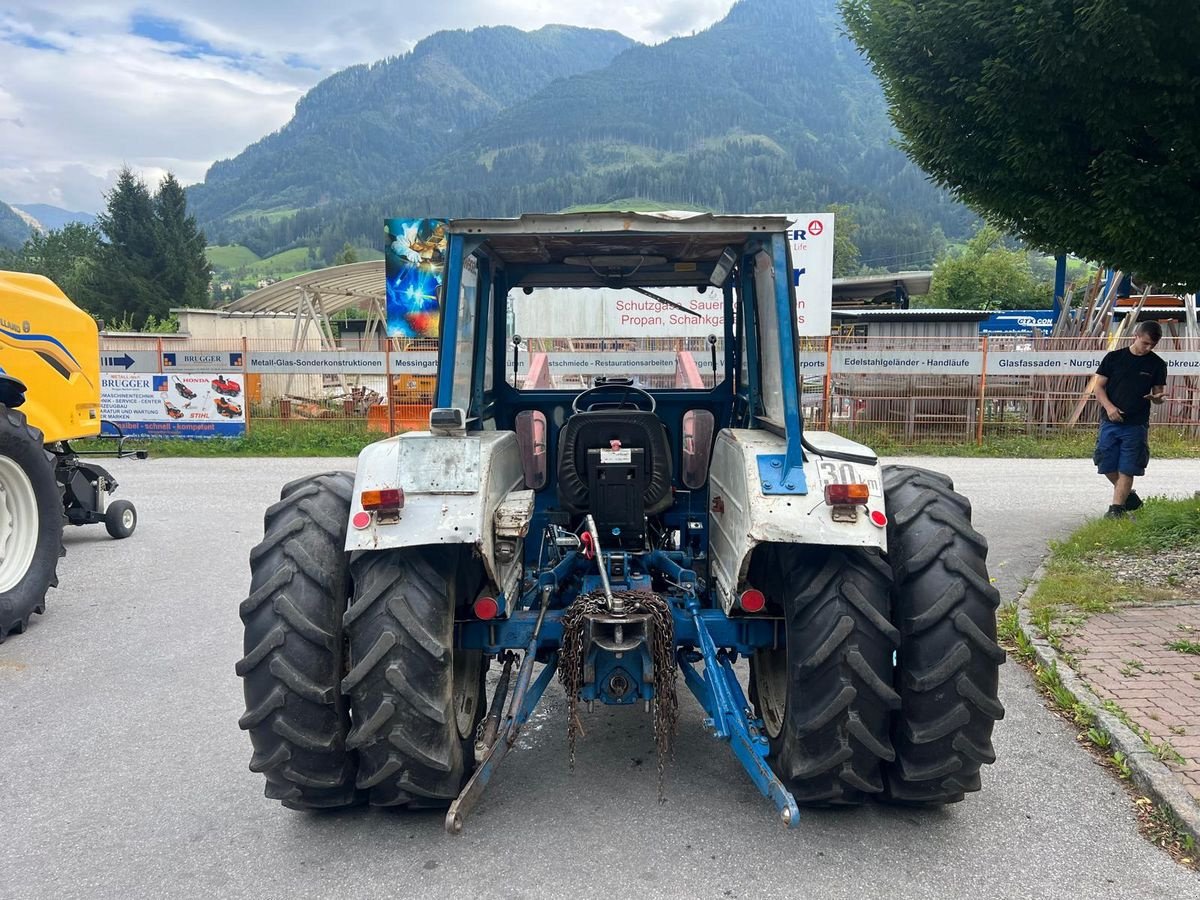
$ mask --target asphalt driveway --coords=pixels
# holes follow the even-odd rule
[[[133,539],[113,543],[100,527],[70,530],[59,588],[28,631],[0,645],[0,898],[134,897],[755,897],[1192,898],[1200,896],[1200,876],[1181,868],[1138,836],[1125,791],[1076,744],[1074,732],[1044,709],[1024,670],[1011,662],[1002,669],[1001,696],[1008,710],[994,737],[999,761],[984,770],[984,790],[945,810],[921,811],[875,806],[840,812],[806,812],[799,830],[785,831],[724,746],[703,732],[699,707],[684,691],[680,736],[663,806],[657,803],[651,718],[635,709],[604,709],[586,718],[575,771],[568,772],[563,694],[553,686],[516,753],[511,754],[460,839],[446,837],[438,814],[361,810],[324,816],[291,812],[262,797],[262,777],[248,771],[249,740],[236,726],[244,704],[234,666],[242,651],[237,607],[249,584],[247,553],[262,535],[262,513],[285,481],[309,472],[354,466],[351,460],[166,459],[113,464],[122,492],[138,505],[142,523]],[[948,472],[974,503],[976,524],[990,541],[990,570],[1006,601],[1016,597],[1053,539],[1108,505],[1106,485],[1085,461],[903,460]],[[1200,464],[1154,460],[1138,491],[1190,496],[1200,485]]]

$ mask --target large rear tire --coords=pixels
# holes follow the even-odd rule
[[[456,608],[472,601],[483,580],[482,568],[469,558],[469,547],[438,545],[357,554],[351,562],[356,595],[343,620],[350,647],[350,668],[341,685],[350,698],[354,727],[347,744],[359,752],[358,788],[369,792],[370,804],[382,806],[446,806],[456,797],[474,768],[474,734],[484,710],[482,653],[454,649],[453,630]]]
[[[354,478],[347,472],[331,472],[291,482],[281,490],[281,500],[266,511],[264,540],[250,553],[251,589],[239,612],[245,624],[244,656],[235,669],[243,679],[247,710],[238,725],[249,732],[254,751],[249,768],[266,776],[265,795],[292,809],[335,808],[355,803],[355,757],[345,746],[350,717],[339,688],[344,656],[341,624],[349,590],[348,565],[344,545]]]
[[[786,639],[783,648],[758,650],[751,659],[751,693],[758,715],[763,718],[770,744],[768,761],[800,805],[855,805],[883,791],[881,764],[894,758],[889,736],[889,716],[900,704],[892,685],[892,659],[899,635],[889,619],[891,571],[878,553],[854,549],[793,546],[773,544],[757,548],[748,578],[784,616]]]
[[[885,766],[886,798],[898,803],[932,805],[961,801],[966,793],[980,790],[980,767],[995,760],[991,739],[994,723],[1005,714],[998,697],[999,667],[1006,657],[996,640],[996,612],[1000,598],[986,570],[987,541],[972,527],[970,501],[954,491],[951,479],[939,473],[907,466],[886,466],[882,473],[887,513],[889,558],[895,574],[893,616],[902,634],[895,680],[902,707],[893,724],[894,763]]]
[[[0,643],[10,634],[24,632],[33,613],[44,613],[47,589],[57,586],[57,561],[62,556],[63,508],[62,492],[54,476],[54,456],[45,449],[42,432],[29,425],[24,414],[0,404]]]

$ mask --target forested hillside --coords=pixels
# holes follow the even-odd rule
[[[262,257],[291,246],[314,246],[326,258],[348,242],[364,247],[377,243],[382,219],[394,215],[509,215],[630,199],[732,212],[806,210],[848,203],[860,228],[856,238],[867,265],[926,265],[941,233],[965,235],[974,216],[937,189],[891,144],[894,137],[880,86],[843,32],[835,0],[740,0],[725,19],[701,33],[652,46],[632,45],[610,32],[549,31],[563,41],[601,41],[588,58],[576,52],[574,71],[540,65],[543,81],[505,55],[526,45],[512,28],[434,34],[404,58],[340,73],[319,85],[300,103],[294,122],[232,161],[217,164],[191,196],[212,243],[242,243]],[[539,37],[543,57],[547,28],[524,37]]]
[[[556,79],[605,64],[634,42],[615,32],[549,25],[530,34],[510,27],[440,32],[419,43],[410,54],[372,64],[351,67],[320,82],[297,104],[295,117],[284,128],[251,146],[236,158],[215,163],[203,183],[189,189],[189,202],[202,222],[237,218],[253,211],[289,210],[376,196],[417,180],[416,176],[468,134],[520,99],[529,96]]]
[[[13,250],[21,247],[30,235],[31,229],[24,219],[11,207],[3,202],[0,202],[0,248]]]

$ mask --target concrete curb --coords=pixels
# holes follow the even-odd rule
[[[1200,807],[1171,771],[1150,752],[1143,740],[1119,719],[1104,709],[1100,700],[1088,685],[1041,635],[1033,624],[1026,600],[1032,596],[1045,573],[1044,563],[1038,567],[1028,585],[1017,599],[1019,626],[1033,646],[1039,664],[1047,668],[1054,665],[1065,688],[1094,715],[1096,726],[1111,737],[1113,749],[1123,753],[1131,770],[1132,779],[1139,789],[1158,804],[1171,810],[1183,830],[1200,844]]]

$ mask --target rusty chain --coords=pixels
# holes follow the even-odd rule
[[[677,664],[674,645],[674,623],[669,604],[660,595],[641,591],[614,591],[613,596],[626,602],[628,613],[647,613],[651,624],[651,653],[654,675],[654,728],[658,768],[658,794],[660,802],[664,799],[664,776],[667,759],[673,759],[673,741],[678,721],[678,700],[676,690]],[[588,615],[609,613],[607,601],[602,590],[578,596],[562,615],[563,637],[559,656],[558,675],[568,697],[568,727],[569,765],[574,768],[576,738],[582,731],[578,713],[578,702],[583,683],[583,624]]]

